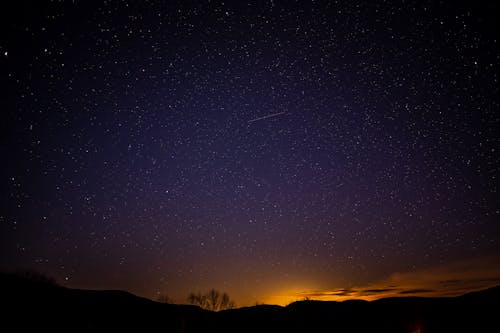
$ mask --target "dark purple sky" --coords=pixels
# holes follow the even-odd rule
[[[499,46],[498,7],[459,1],[275,1],[258,2],[116,1],[19,1],[13,8],[1,3],[0,67],[2,94],[1,129],[0,270],[28,268],[44,272],[70,287],[123,289],[154,299],[159,292],[183,303],[188,293],[214,287],[229,292],[239,305],[260,302],[285,303],[298,295],[326,295],[333,290],[392,284],[399,293],[413,286],[438,292],[474,289],[500,283],[499,144]],[[456,280],[451,288],[442,286],[449,280]],[[440,277],[430,283],[429,276]]]

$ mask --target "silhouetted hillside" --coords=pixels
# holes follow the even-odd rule
[[[19,331],[115,331],[119,330],[173,332],[308,332],[316,331],[341,332],[473,332],[500,331],[495,315],[500,307],[500,287],[493,288],[452,298],[429,298],[411,297],[389,298],[371,302],[363,301],[330,302],[320,301],[302,301],[293,303],[285,307],[264,305],[214,312],[206,311],[194,306],[159,303],[121,291],[99,291],[68,289],[58,286],[49,279],[18,275],[0,274],[0,289],[2,304],[2,332],[7,326]]]

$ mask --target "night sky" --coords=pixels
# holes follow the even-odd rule
[[[283,304],[305,297],[319,299],[374,298],[391,295],[452,295],[500,284],[499,108],[500,34],[498,7],[476,1],[267,1],[247,3],[242,1],[76,1],[14,1],[1,3],[0,43],[1,125],[0,270],[33,269],[56,278],[62,285],[75,288],[120,289],[154,299],[161,294],[183,303],[190,292],[215,288],[229,293],[239,306],[262,302]]]

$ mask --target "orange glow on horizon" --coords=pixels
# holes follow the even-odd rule
[[[442,297],[462,295],[469,292],[481,290],[500,285],[500,266],[496,263],[497,257],[490,257],[456,262],[449,265],[411,272],[394,273],[385,279],[364,285],[347,288],[336,288],[329,290],[320,290],[309,288],[289,288],[277,291],[263,298],[264,303],[285,306],[295,301],[307,299],[325,301],[343,301],[357,299],[371,301],[382,298],[411,296],[432,297]]]

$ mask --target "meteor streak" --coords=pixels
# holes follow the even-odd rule
[[[248,123],[252,123],[253,122],[270,118],[278,116],[285,113],[286,112],[278,112],[280,113],[275,113],[266,115],[261,117],[256,118],[248,121]]]

